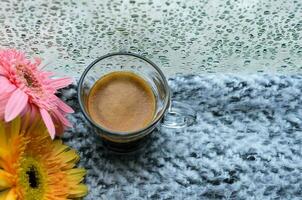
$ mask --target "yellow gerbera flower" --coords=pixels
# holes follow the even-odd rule
[[[87,194],[87,187],[81,183],[85,175],[85,169],[74,168],[76,163],[79,159],[76,151],[63,144],[61,140],[52,141],[48,134],[46,127],[40,119],[29,123],[26,119],[22,125],[19,117],[9,123],[0,122],[0,200],[60,200],[80,198]]]

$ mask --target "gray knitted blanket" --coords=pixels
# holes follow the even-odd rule
[[[62,96],[77,112],[69,117],[75,127],[67,131],[64,137],[65,142],[77,150],[81,156],[80,166],[84,166],[88,171],[86,181],[90,190],[86,200],[113,199],[224,199],[291,199],[302,199],[302,97],[302,76],[270,76],[266,75],[238,76],[210,75],[208,76],[190,76],[171,78],[169,82],[173,92],[173,98],[191,105],[197,112],[197,122],[190,127],[180,130],[163,129],[154,132],[148,145],[140,152],[134,155],[122,156],[114,155],[106,151],[101,142],[80,112],[76,97],[76,91],[74,86],[62,91]]]

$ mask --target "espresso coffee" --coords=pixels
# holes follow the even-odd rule
[[[92,88],[88,96],[87,105],[89,114],[93,121],[107,129],[117,132],[129,132],[136,131],[145,127],[153,120],[156,108],[156,103],[154,94],[150,85],[141,77],[131,72],[118,71],[110,73],[99,79]]]

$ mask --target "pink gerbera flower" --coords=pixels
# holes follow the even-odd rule
[[[50,77],[53,73],[42,71],[38,68],[42,60],[36,58],[34,62],[33,62],[25,57],[24,53],[16,50],[0,50],[0,118],[5,120],[7,122],[11,121],[19,115],[23,115],[29,112],[33,118],[34,117],[40,114],[50,134],[51,138],[54,138],[56,134],[61,134],[65,126],[71,126],[69,122],[66,118],[66,113],[71,113],[74,111],[70,107],[58,98],[55,94],[57,90],[65,87],[73,81],[69,78],[51,79]]]

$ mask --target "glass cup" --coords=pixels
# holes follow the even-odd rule
[[[86,118],[92,125],[101,138],[105,146],[110,150],[120,153],[128,153],[136,150],[145,144],[148,137],[158,125],[170,128],[183,128],[191,125],[196,120],[196,113],[191,107],[183,103],[171,100],[171,93],[166,79],[162,71],[151,61],[137,54],[125,52],[119,52],[117,53],[111,53],[101,57],[92,62],[85,70],[80,79],[78,86],[78,98],[81,110]],[[156,107],[155,114],[152,121],[145,127],[139,130],[131,132],[116,132],[107,129],[93,120],[89,114],[87,107],[87,98],[94,84],[101,78],[109,73],[117,71],[126,71],[134,73],[144,79],[151,87],[155,96],[156,102]]]

